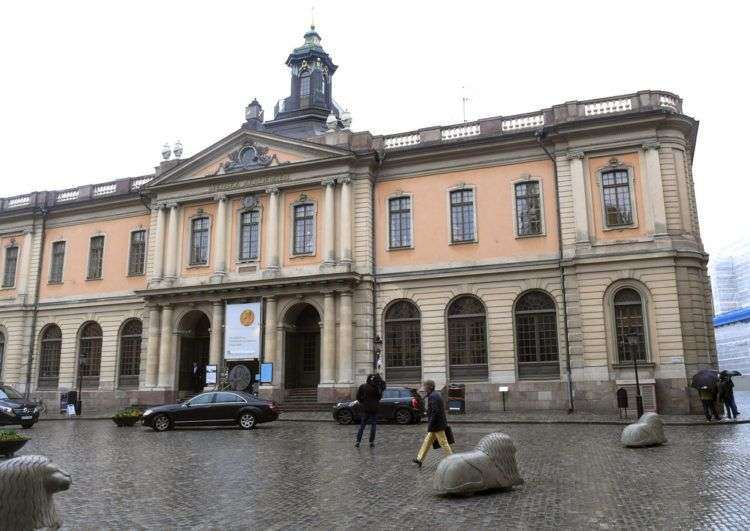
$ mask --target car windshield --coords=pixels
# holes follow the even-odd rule
[[[12,388],[7,386],[0,386],[0,399],[22,399],[23,397],[16,391]]]

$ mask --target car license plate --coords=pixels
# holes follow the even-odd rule
[[[34,417],[29,415],[28,415],[27,416],[23,416],[22,415],[21,420],[30,420]]]

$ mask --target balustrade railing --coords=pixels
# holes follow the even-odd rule
[[[117,183],[107,183],[109,184],[96,185],[93,189],[92,195],[95,197],[112,194],[117,190]]]
[[[536,115],[526,116],[517,118],[505,119],[502,122],[501,128],[503,132],[542,127],[545,123],[544,114],[538,114]]]
[[[616,99],[593,103],[584,105],[584,112],[586,116],[606,114],[628,111],[632,110],[632,102],[630,98],[625,99]]]
[[[74,200],[79,198],[80,194],[80,189],[71,189],[73,190],[68,190],[57,193],[56,198],[56,202],[62,202]]]
[[[441,129],[441,137],[442,141],[479,135],[481,131],[480,125],[478,123],[468,124]]]
[[[411,134],[407,134],[401,135],[396,136],[386,137],[384,141],[384,145],[385,149],[390,149],[403,147],[415,145],[421,143],[421,138],[419,133],[415,133]]]

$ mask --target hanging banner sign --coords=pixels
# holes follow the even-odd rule
[[[262,319],[262,302],[227,304],[225,313],[224,360],[240,360],[259,359],[261,350],[260,344]]]

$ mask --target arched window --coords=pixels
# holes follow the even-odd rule
[[[119,378],[118,383],[119,387],[137,387],[139,382],[141,350],[142,330],[142,324],[140,320],[136,319],[131,319],[126,322],[122,328],[120,336],[120,349]]]
[[[60,363],[62,339],[62,334],[60,329],[56,324],[51,324],[43,330],[41,338],[41,346],[39,362],[39,374],[37,387],[41,389],[56,389],[58,386]]]
[[[91,322],[83,326],[79,340],[79,374],[80,382],[82,387],[98,387],[101,361],[102,341],[102,329],[96,322]]]
[[[478,299],[472,296],[462,296],[453,301],[448,309],[448,343],[450,370],[450,379],[486,379],[488,374],[487,361],[486,326],[486,314],[484,306]]]
[[[632,288],[627,287],[617,291],[614,296],[614,314],[618,359],[620,363],[632,363],[634,355],[638,361],[647,361],[643,300],[639,292]]]
[[[5,336],[1,331],[0,333],[0,378],[2,375],[3,363],[4,359],[5,345]]]
[[[517,302],[515,308],[516,345],[518,362],[518,373],[519,379],[528,378],[542,378],[559,377],[559,361],[555,305],[553,300],[548,294],[538,291],[531,291],[521,296]]]
[[[404,381],[415,382],[421,380],[421,326],[419,310],[415,304],[406,300],[401,300],[391,305],[386,312],[384,321],[385,337],[384,341],[386,374],[388,381]]]

